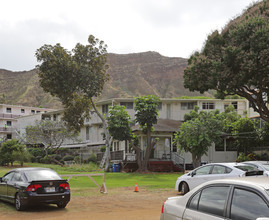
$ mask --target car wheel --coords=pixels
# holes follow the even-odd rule
[[[189,188],[187,183],[185,182],[184,181],[181,185],[180,190],[183,195],[185,195],[188,191],[189,193]]]
[[[59,202],[58,204],[57,202],[57,207],[60,208],[65,208],[67,204],[68,203],[63,202]]]
[[[15,197],[15,207],[17,211],[21,211],[25,209],[25,205],[24,205],[23,201],[22,201],[20,196],[18,192]]]

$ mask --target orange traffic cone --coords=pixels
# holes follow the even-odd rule
[[[138,189],[137,183],[136,183],[134,192],[139,192]]]

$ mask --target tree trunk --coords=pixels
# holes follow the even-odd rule
[[[193,165],[195,169],[196,168],[199,167],[201,164],[201,156],[198,156],[194,154],[192,154]]]
[[[138,170],[141,170],[142,168],[141,153],[141,148],[137,146],[133,145],[132,144],[132,148],[135,150],[137,158]]]
[[[153,147],[156,143],[155,139],[153,143],[151,140],[151,127],[149,126],[147,126],[147,146],[144,157],[141,162],[141,168],[138,170],[144,172],[144,171],[148,171],[148,164],[149,160]]]
[[[101,120],[103,124],[105,136],[106,151],[108,152],[108,155],[106,159],[105,168],[104,170],[107,172],[109,171],[110,161],[110,148],[112,141],[112,136],[111,138],[108,130],[108,125],[104,117],[103,116],[98,110],[94,102],[91,97],[90,101],[91,100],[92,107],[93,107],[96,113]]]

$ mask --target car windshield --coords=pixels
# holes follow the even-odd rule
[[[257,171],[257,169],[255,167],[247,165],[236,165],[238,166],[234,166],[234,167],[244,171]]]
[[[31,170],[25,171],[25,174],[28,181],[32,181],[45,180],[61,180],[61,178],[55,171],[51,170],[39,169],[41,170]]]

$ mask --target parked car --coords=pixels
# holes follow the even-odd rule
[[[28,206],[35,204],[41,203],[56,204],[60,208],[65,208],[70,200],[70,189],[69,185],[67,181],[62,179],[54,170],[46,168],[18,168],[10,171],[0,178],[0,199],[8,202],[15,203],[15,206],[18,211],[23,210]]]
[[[269,161],[244,161],[246,162],[241,162],[243,163],[254,167],[260,170],[263,170],[264,171],[264,175],[268,177],[269,175]]]
[[[246,177],[229,179],[215,180],[202,184],[183,196],[171,197],[163,203],[160,220],[185,220],[189,219],[196,220],[229,220],[227,219],[236,220],[269,220],[269,182],[267,177],[261,176],[263,177]]]
[[[242,163],[237,163],[233,162],[235,163],[213,163],[204,165],[197,168],[188,173],[183,175],[179,177],[178,178],[175,185],[175,190],[182,193],[183,194],[185,194],[190,191],[190,190],[203,183],[211,180],[228,178],[237,177],[242,177],[248,175],[248,176],[255,175],[262,175],[263,173],[264,172],[259,172],[257,169],[252,166],[247,165]]]

